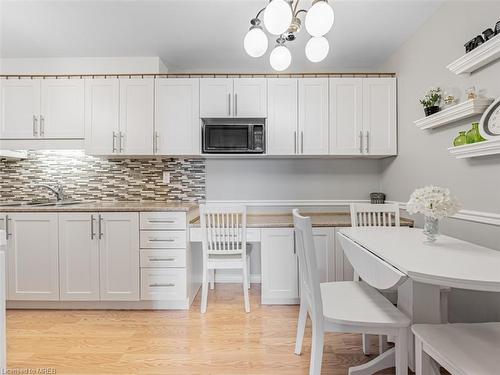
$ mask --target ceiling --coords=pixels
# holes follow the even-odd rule
[[[15,58],[40,57],[105,57],[128,56],[159,56],[171,72],[190,71],[272,72],[268,61],[270,48],[264,57],[256,59],[247,56],[243,48],[243,38],[248,29],[250,20],[268,2],[264,0],[207,0],[201,1],[183,0],[161,1],[78,1],[74,0],[58,1],[10,1],[2,0],[0,53],[2,57]],[[404,0],[384,1],[376,0],[354,1],[330,0],[335,12],[335,25],[327,36],[331,45],[329,55],[323,62],[315,64],[307,61],[304,51],[305,44],[308,38],[305,29],[300,33],[297,40],[289,45],[293,59],[290,71],[314,72],[355,70],[359,71],[376,69],[383,62],[429,18],[440,5],[441,1],[418,1]],[[308,8],[307,1],[302,2]],[[270,40],[270,47],[275,43]]]

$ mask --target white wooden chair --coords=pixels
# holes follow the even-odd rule
[[[500,366],[498,362],[500,355],[500,322],[493,323],[449,324],[438,325],[426,324],[418,324],[411,327],[415,337],[415,359],[416,375],[439,375],[439,365],[443,367],[453,375],[491,375],[500,373]]]
[[[379,292],[374,288],[361,281],[351,281],[320,283],[319,278],[310,218],[300,216],[296,208],[293,212],[297,251],[301,281],[301,298],[296,341],[295,353],[300,355],[308,314],[312,322],[312,345],[309,375],[319,375],[321,371],[324,337],[324,332],[366,333],[384,335],[392,335],[396,338],[395,353],[396,375],[407,374],[407,339],[410,320]],[[367,375],[371,372],[394,366],[394,361],[388,367],[387,362],[392,354],[388,351],[375,359],[380,364],[380,368],[362,365],[348,369],[350,375]],[[380,266],[385,267],[381,262]]]
[[[207,308],[208,294],[209,272],[211,277],[211,288],[214,288],[216,269],[241,269],[243,277],[243,287],[245,311],[250,313],[250,307],[248,289],[250,285],[247,265],[250,261],[247,253],[246,230],[246,207],[242,206],[212,206],[200,205],[200,221],[202,232],[203,270],[201,312],[205,313]]]
[[[400,212],[398,204],[381,204],[359,203],[354,203],[350,205],[351,219],[351,227],[367,226],[400,227]],[[450,288],[442,288],[441,293],[441,307],[442,323],[447,323],[448,303],[448,299]],[[363,335],[363,353],[370,354],[371,337],[368,335]],[[395,304],[397,301],[397,290],[389,290],[382,293]],[[387,348],[387,337],[379,337],[379,354],[382,354]],[[359,276],[354,272],[354,280],[359,280]]]

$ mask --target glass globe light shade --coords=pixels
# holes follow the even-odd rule
[[[326,34],[332,28],[334,21],[334,12],[331,6],[325,1],[320,0],[313,4],[311,8],[307,12],[305,20],[305,24],[307,32],[313,37],[322,36]]]
[[[281,35],[287,30],[291,23],[293,17],[292,12],[291,6],[284,0],[272,0],[265,9],[264,14],[264,24],[266,28],[271,34],[276,35]]]
[[[278,71],[282,71],[286,69],[290,66],[292,57],[290,52],[287,47],[283,45],[279,45],[274,48],[270,55],[270,63],[274,70]]]
[[[307,43],[305,49],[305,53],[307,58],[312,62],[319,62],[325,59],[329,52],[329,42],[325,37],[321,36],[319,37],[312,37]]]
[[[264,31],[259,27],[252,27],[247,33],[244,39],[244,48],[248,55],[252,57],[260,57],[264,55],[267,50],[268,46],[268,39]]]

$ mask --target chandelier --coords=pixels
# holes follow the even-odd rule
[[[306,57],[312,62],[319,62],[325,59],[329,51],[329,41],[323,36],[330,31],[334,21],[334,12],[327,0],[313,0],[310,10],[298,9],[299,0],[270,0],[269,4],[258,12],[255,18],[250,21],[251,26],[244,39],[244,47],[249,56],[257,58],[263,56],[268,48],[268,38],[264,31],[260,17],[263,12],[263,25],[268,32],[277,37],[275,46],[270,55],[270,64],[275,71],[283,71],[291,65],[292,56],[285,43],[294,41],[302,26],[302,22],[298,16],[305,12],[305,26],[307,31],[311,36],[305,47]]]

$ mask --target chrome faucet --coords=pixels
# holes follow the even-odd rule
[[[37,186],[45,188],[49,190],[53,193],[55,194],[57,201],[61,201],[64,200],[64,193],[63,186],[61,183],[57,183],[56,187],[51,186],[46,184],[40,184]]]

